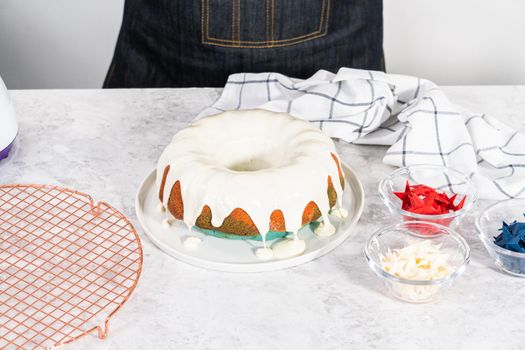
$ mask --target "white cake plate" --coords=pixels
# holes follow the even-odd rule
[[[343,169],[346,179],[346,184],[343,196],[343,208],[349,212],[344,220],[331,215],[331,220],[337,229],[336,233],[328,237],[319,237],[313,233],[309,224],[299,231],[299,238],[306,241],[306,251],[301,255],[285,259],[261,260],[255,256],[255,250],[262,246],[262,242],[253,240],[235,240],[213,237],[202,233],[194,229],[190,232],[181,221],[175,220],[169,229],[161,225],[167,214],[159,212],[159,206],[158,192],[155,184],[156,178],[156,170],[149,174],[140,186],[136,198],[136,213],[144,231],[154,244],[168,254],[184,262],[197,266],[209,269],[232,272],[258,272],[284,269],[308,262],[329,252],[344,242],[352,233],[354,227],[362,213],[364,202],[364,191],[361,183],[353,171],[347,166],[343,164]],[[200,246],[193,250],[186,248],[183,243],[189,235],[203,238]],[[277,240],[268,242],[270,246]]]

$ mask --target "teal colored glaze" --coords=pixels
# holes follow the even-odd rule
[[[194,226],[193,228],[196,230],[208,235],[216,237],[237,240],[251,240],[262,241],[262,237],[260,234],[256,236],[241,236],[233,234],[226,233],[214,230],[210,230],[204,229]],[[269,231],[266,236],[266,240],[268,241],[280,238],[283,238],[289,234],[289,232],[281,232]]]

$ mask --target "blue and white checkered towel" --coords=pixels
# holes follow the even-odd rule
[[[307,80],[293,79],[277,73],[239,73],[230,76],[221,96],[213,105],[200,113],[199,118],[226,110],[232,110],[260,108],[278,112],[288,112],[293,116],[314,122],[328,135],[349,142],[363,144],[390,145],[384,157],[384,163],[400,166],[420,164],[437,164],[456,169],[471,177],[478,189],[480,198],[499,199],[513,197],[525,197],[525,135],[489,116],[461,111],[451,103],[439,88],[430,81],[409,76],[386,74],[382,72],[350,69],[343,68],[336,74],[321,70]]]

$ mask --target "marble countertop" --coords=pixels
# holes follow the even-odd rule
[[[129,217],[140,233],[144,247],[144,266],[142,276],[132,298],[111,321],[109,337],[103,341],[91,335],[64,348],[77,350],[92,349],[132,350],[167,349],[358,349],[366,348],[439,349],[523,349],[525,312],[522,303],[525,298],[525,280],[499,273],[476,236],[473,219],[480,207],[469,215],[460,230],[472,248],[472,261],[465,273],[443,299],[431,304],[412,305],[391,299],[380,292],[380,282],[368,267],[363,256],[364,242],[375,230],[393,222],[376,194],[377,182],[394,168],[381,163],[385,147],[338,144],[341,156],[357,173],[364,185],[366,196],[365,210],[353,236],[334,251],[312,262],[293,268],[274,272],[250,274],[224,273],[197,268],[178,261],[157,249],[141,231],[134,212],[134,196],[143,178],[155,167],[158,156],[176,131],[184,127],[191,118],[218,97],[220,89],[148,89],[144,90],[33,90],[10,92],[20,123],[19,141],[13,157],[6,162],[0,162],[0,183],[48,183],[75,188],[110,203]],[[473,111],[489,113],[520,128],[525,127],[525,87],[465,87],[444,87],[452,101]]]

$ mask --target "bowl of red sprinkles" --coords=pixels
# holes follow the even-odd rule
[[[424,221],[451,227],[456,226],[464,215],[474,206],[478,198],[476,189],[469,177],[453,169],[442,166],[432,165],[415,165],[398,169],[382,180],[379,185],[379,195],[393,216],[401,221]]]

